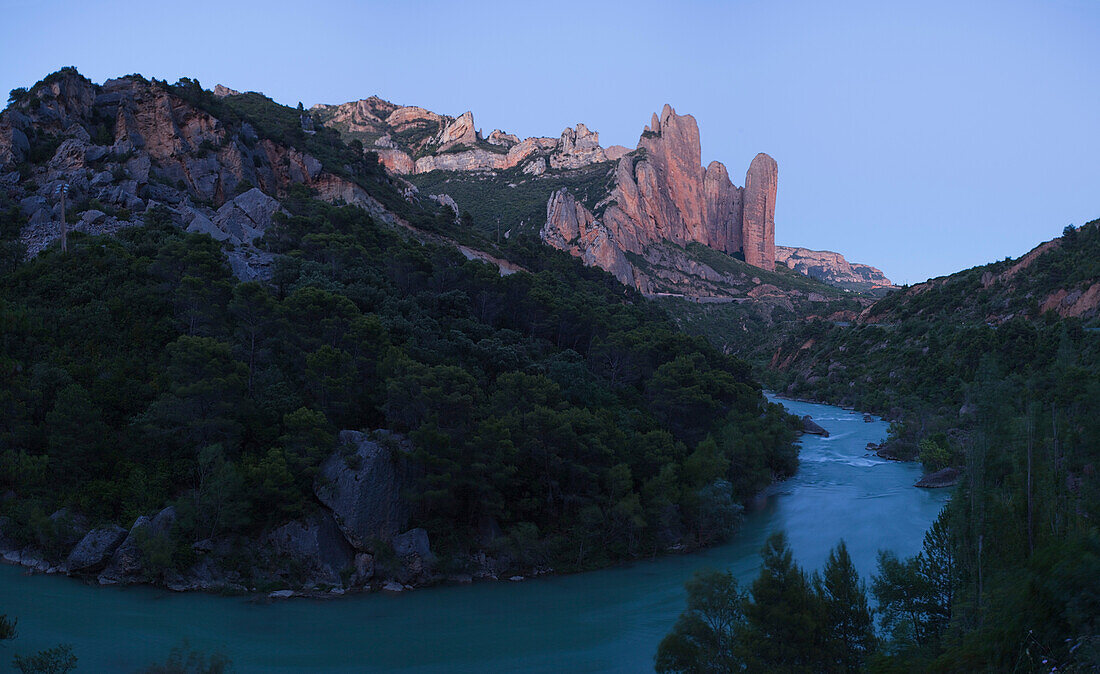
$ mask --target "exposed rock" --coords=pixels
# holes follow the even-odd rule
[[[477,145],[478,138],[474,123],[472,112],[467,111],[444,128],[439,137],[439,151],[444,152],[458,146],[473,147]]]
[[[679,115],[667,104],[640,136],[637,152],[621,155],[614,176],[614,185],[608,197],[599,203],[606,206],[601,216],[584,229],[601,233],[601,237],[576,238],[576,222],[586,219],[558,206],[563,198],[555,193],[548,204],[548,220],[541,232],[543,240],[614,273],[621,280],[632,279],[632,285],[647,293],[653,273],[639,274],[632,266],[630,275],[606,265],[620,263],[610,249],[647,257],[649,247],[666,240],[680,246],[699,243],[732,255],[744,251],[746,261],[761,268],[774,269],[774,211],[777,171],[775,161],[763,154],[757,156],[747,173],[752,184],[752,209],[748,208],[749,192],[732,184],[724,165],[716,161],[703,169],[698,126],[691,115]],[[580,134],[567,129],[560,146],[576,150],[580,145]],[[585,247],[594,243],[601,249],[590,253]],[[585,149],[592,144],[585,135]],[[555,154],[551,154],[551,166],[555,166]]]
[[[103,568],[119,546],[127,536],[127,531],[115,524],[110,526],[92,530],[86,534],[68,556],[66,562],[66,566],[70,572],[79,573],[93,573]]]
[[[559,146],[550,156],[550,167],[557,169],[573,169],[608,160],[599,144],[599,136],[597,132],[591,131],[582,123],[578,123],[575,128],[567,128],[561,133]]]
[[[562,188],[553,194],[547,206],[547,221],[540,234],[543,240],[555,247],[569,251],[583,260],[586,264],[597,266],[612,273],[624,284],[634,285],[633,267],[626,258],[623,250],[616,246],[609,231],[566,189]]]
[[[296,593],[293,590],[286,589],[282,590],[271,591],[267,596],[272,599],[285,599],[294,597]]]
[[[829,251],[817,251],[795,247],[775,246],[776,262],[805,275],[835,285],[863,289],[886,288],[894,287],[892,283],[879,269],[866,265],[848,262],[843,255]]]
[[[769,270],[773,270],[775,265],[774,227],[774,215],[778,173],[777,164],[774,159],[761,152],[753,160],[746,175],[744,192],[743,239],[745,259],[749,264]]]
[[[489,135],[486,140],[490,144],[502,146],[511,148],[510,147],[520,142],[520,140],[516,135],[506,133],[498,129],[494,129]]]
[[[336,451],[322,464],[314,490],[320,501],[332,511],[336,522],[346,538],[357,550],[371,552],[376,541],[389,541],[407,525],[410,509],[402,493],[406,486],[408,470],[400,435],[381,435],[376,439],[358,431],[341,431],[339,438],[341,448]]]
[[[944,488],[953,486],[957,483],[959,476],[959,470],[955,468],[949,467],[923,476],[915,485],[916,487],[929,488]]]
[[[811,434],[820,435],[825,437],[829,437],[829,432],[824,428],[812,420],[812,418],[808,415],[802,416],[802,424],[803,432]]]
[[[341,573],[352,566],[357,557],[333,520],[332,515],[322,511],[302,520],[291,522],[271,532],[265,541],[283,558],[288,558],[305,567],[306,573],[315,580],[329,584],[342,585]]]
[[[415,165],[412,159],[407,153],[397,149],[377,149],[376,152],[380,161],[387,170],[402,175],[406,175],[415,172]]]
[[[545,173],[547,169],[547,163],[545,157],[537,157],[525,165],[522,170],[523,173],[529,175],[541,175]]]
[[[220,83],[215,85],[213,92],[214,96],[220,98],[231,96],[240,95],[241,92],[235,90],[224,86]]]
[[[423,528],[415,528],[393,538],[392,543],[395,553],[400,557],[404,557],[415,554],[426,561],[434,558],[430,550],[430,545],[427,533]]]

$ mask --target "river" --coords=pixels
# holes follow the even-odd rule
[[[798,475],[773,487],[747,516],[739,533],[726,545],[688,555],[670,556],[594,572],[518,582],[492,582],[420,590],[399,595],[377,594],[349,596],[330,601],[296,599],[271,603],[137,587],[91,587],[73,579],[42,575],[26,576],[20,567],[0,564],[0,612],[18,618],[18,638],[0,647],[0,659],[64,643],[71,644],[79,660],[78,671],[132,671],[159,660],[184,639],[198,649],[226,653],[239,671],[428,672],[650,672],[657,645],[685,605],[684,581],[700,568],[731,569],[745,585],[759,572],[759,549],[774,529],[785,528],[798,562],[808,569],[821,568],[830,549],[843,537],[861,574],[869,580],[879,549],[890,549],[903,556],[918,552],[925,532],[946,502],[948,491],[915,489],[919,466],[881,460],[866,452],[865,445],[885,439],[886,423],[835,407],[780,400],[793,414],[809,414],[832,434],[829,438],[803,435]]]

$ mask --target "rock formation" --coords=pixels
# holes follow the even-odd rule
[[[743,239],[745,261],[752,265],[773,271],[775,265],[774,216],[778,171],[777,163],[768,155],[760,153],[753,159],[747,172],[744,190]]]
[[[570,170],[601,162],[616,161],[631,150],[622,146],[600,147],[598,133],[581,124],[566,128],[558,138],[532,137],[521,140],[517,136],[495,128],[485,139],[476,129],[472,112],[467,111],[456,119],[417,107],[401,107],[376,97],[366,99],[337,105],[315,105],[311,110],[318,122],[335,128],[347,137],[361,139],[369,151],[375,152],[388,171],[399,175],[420,174],[435,171],[494,171],[510,169],[522,165],[525,173],[539,175],[547,169]]]
[[[870,290],[878,288],[892,288],[894,284],[878,269],[871,266],[847,261],[843,255],[829,251],[815,251],[804,248],[777,246],[775,250],[775,261],[803,274],[830,284],[857,290]]]
[[[172,87],[134,75],[96,85],[69,67],[41,81],[0,114],[0,183],[29,219],[20,237],[32,256],[61,234],[60,209],[54,197],[58,185],[69,185],[69,214],[78,216],[74,230],[103,235],[144,221],[146,210],[161,205],[175,223],[242,245],[229,257],[235,271],[250,279],[263,272],[247,260],[264,258],[248,244],[265,230],[278,206],[275,197],[283,197],[293,184],[303,184],[317,191],[322,199],[360,205],[384,221],[394,218],[357,183],[326,170],[318,159],[298,149],[259,135],[248,122],[229,125],[183,97]],[[346,123],[366,125],[370,116],[388,111],[384,102],[369,100],[348,114]],[[50,147],[51,138],[57,144],[45,161],[28,162],[32,152]],[[214,95],[228,97],[240,94],[223,86]]]
[[[547,221],[541,232],[542,240],[615,274],[622,281],[646,291],[646,283],[627,260],[626,253],[645,256],[650,245],[666,241],[681,246],[696,242],[731,255],[743,253],[747,263],[765,269],[774,269],[774,211],[778,170],[774,159],[761,153],[751,163],[744,188],[734,186],[721,162],[711,162],[705,169],[701,164],[701,147],[697,123],[691,115],[679,115],[667,104],[659,116],[655,114],[641,135],[636,151],[623,155],[618,161],[611,193],[598,204],[594,214],[561,192],[553,194],[547,208]],[[579,141],[569,138],[574,148]]]

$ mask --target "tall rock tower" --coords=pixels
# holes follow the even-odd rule
[[[744,190],[744,203],[742,232],[745,261],[754,266],[768,270],[775,270],[774,217],[778,170],[776,161],[767,154],[760,153],[753,159],[747,172]]]

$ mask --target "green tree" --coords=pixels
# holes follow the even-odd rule
[[[849,555],[846,545],[843,540],[830,553],[821,576],[815,576],[815,587],[824,604],[831,671],[854,672],[860,671],[866,658],[876,647],[873,620],[868,604],[865,584],[861,581]]]
[[[784,533],[778,530],[769,537],[762,551],[763,565],[760,575],[751,585],[750,599],[745,608],[747,627],[745,635],[748,667],[753,671],[809,672],[821,669],[826,657],[824,649],[824,608],[805,573],[793,560],[793,555]]]
[[[697,572],[685,585],[688,594],[686,610],[681,614],[671,632],[660,641],[656,657],[656,670],[663,673],[720,674],[744,669],[739,640],[744,630],[745,620],[743,609],[745,598],[732,574],[710,570]]]
[[[77,658],[73,652],[72,647],[68,645],[60,645],[49,649],[45,649],[33,655],[16,655],[13,659],[13,666],[24,674],[65,674],[76,669],[77,663]]]

